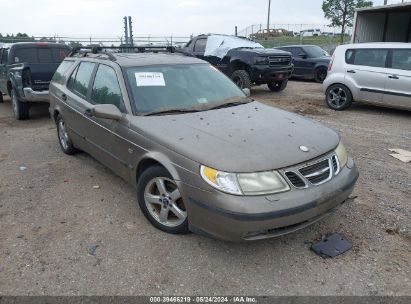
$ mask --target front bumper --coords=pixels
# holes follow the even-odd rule
[[[348,166],[344,167],[339,174],[325,184],[305,189],[294,189],[288,192],[269,196],[257,196],[249,197],[229,195],[216,191],[208,192],[185,184],[181,187],[189,216],[190,229],[194,232],[220,239],[231,241],[249,241],[270,238],[290,233],[310,225],[322,218],[338,206],[345,202],[352,192],[359,175],[358,170],[350,158]]]
[[[48,90],[44,91],[35,91],[30,88],[23,88],[24,98],[25,101],[28,102],[48,102],[49,100],[49,92]]]
[[[294,68],[293,66],[284,67],[280,67],[260,66],[255,65],[251,67],[250,72],[251,80],[258,84],[269,83],[274,81],[278,81],[285,80],[289,79],[292,75]]]

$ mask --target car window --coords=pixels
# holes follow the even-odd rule
[[[80,64],[73,73],[70,78],[69,81],[68,85],[69,89],[76,93],[77,93],[83,97],[86,97],[89,85],[90,79],[94,69],[95,65],[94,63],[88,62],[81,62]]]
[[[13,62],[16,63],[23,63],[25,62],[30,63],[34,63],[38,62],[38,59],[37,52],[36,48],[19,48],[15,50],[14,55]]]
[[[31,47],[17,48],[14,53],[13,63],[21,63],[25,62],[30,63],[61,63],[68,54],[70,50],[66,47],[38,47],[35,46]]]
[[[392,68],[395,69],[407,70],[411,70],[411,49],[405,49],[401,50],[393,50],[392,57]]]
[[[201,38],[197,40],[194,47],[194,51],[197,52],[205,52],[207,42],[207,38]]]
[[[58,82],[59,81],[63,78],[64,75],[68,70],[74,63],[74,61],[63,61],[58,68],[53,76],[52,81]]]
[[[355,52],[352,64],[357,65],[363,66],[378,67],[385,67],[386,65],[386,61],[388,54],[388,50],[384,49],[356,49]]]
[[[122,108],[121,104],[121,92],[118,80],[116,73],[113,68],[105,65],[101,64],[98,69],[95,78],[92,90],[91,101],[94,104],[115,104],[118,108]]]

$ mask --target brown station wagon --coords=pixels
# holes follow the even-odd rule
[[[81,150],[88,153],[137,188],[137,200],[143,213],[155,227],[169,233],[183,234],[190,231],[230,241],[247,241],[273,237],[292,232],[316,222],[345,201],[352,191],[359,174],[336,132],[318,123],[279,109],[265,105],[253,100],[227,77],[205,61],[173,53],[171,48],[163,52],[140,49],[133,53],[119,53],[94,49],[90,50],[75,50],[59,67],[50,85],[50,113],[56,123],[59,143],[65,153],[71,155]]]

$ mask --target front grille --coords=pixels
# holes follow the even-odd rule
[[[328,158],[324,160],[319,162],[299,169],[300,172],[303,176],[307,176],[316,172],[323,169],[328,168],[329,162]]]
[[[270,56],[269,59],[269,65],[272,66],[287,66],[291,64],[291,57],[287,56]]]
[[[303,189],[312,186],[317,186],[322,184],[330,180],[340,172],[340,169],[338,157],[335,155],[331,155],[325,158],[324,158],[305,166],[301,167],[297,167],[285,169],[283,173],[290,183],[296,188]]]
[[[286,172],[285,174],[291,183],[297,188],[305,188],[306,186],[305,182],[295,173],[293,172]]]
[[[309,180],[311,184],[317,185],[327,180],[332,176],[331,173],[332,168],[331,168],[329,159],[324,159],[326,160],[323,160],[313,164],[299,169],[299,172],[308,180]]]

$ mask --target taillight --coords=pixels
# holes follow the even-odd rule
[[[22,71],[22,81],[23,87],[31,87],[32,83],[31,82],[31,74],[30,69],[26,68]]]
[[[328,67],[328,71],[331,71],[333,66],[333,62],[335,57],[335,55],[333,55],[330,62]]]

